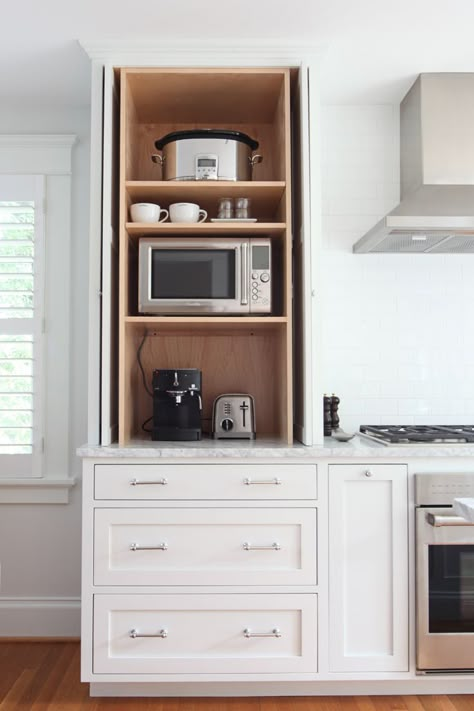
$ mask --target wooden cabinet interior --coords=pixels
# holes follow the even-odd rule
[[[120,250],[119,283],[119,443],[123,445],[133,440],[148,438],[141,426],[152,415],[152,400],[144,385],[137,358],[138,348],[145,337],[141,353],[145,380],[151,390],[152,370],[163,368],[200,368],[203,372],[203,432],[209,431],[213,399],[224,392],[250,393],[255,397],[257,437],[270,437],[291,444],[293,425],[292,362],[292,298],[290,106],[290,74],[287,68],[246,68],[218,69],[121,68],[120,73]],[[275,307],[271,316],[143,316],[137,311],[137,246],[141,236],[217,235],[224,240],[235,235],[271,237],[276,257],[273,300]],[[252,181],[163,181],[160,166],[152,162],[151,155],[156,152],[154,142],[170,131],[192,128],[223,128],[243,131],[259,142],[258,152],[264,156],[263,162],[255,167]],[[216,217],[218,198],[246,196],[252,199],[252,216],[257,218],[257,223],[244,223],[183,225],[168,222],[146,225],[130,222],[129,205],[141,201],[155,202],[166,208],[175,201],[195,202],[208,211],[209,218]]]
[[[132,181],[149,180],[154,181],[162,179],[160,166],[151,162],[151,155],[156,153],[154,142],[172,131],[199,128],[224,128],[243,131],[259,142],[258,152],[264,156],[263,162],[255,167],[253,179],[257,181],[286,180],[286,161],[285,120],[287,116],[289,73],[284,69],[177,69],[122,69],[123,105],[122,119],[126,119],[125,179]]]
[[[146,333],[140,356],[146,380],[150,385],[152,369],[181,368],[198,368],[202,371],[203,393],[203,432],[208,433],[210,429],[213,400],[224,392],[251,393],[255,401],[257,435],[286,441],[291,434],[288,430],[291,420],[289,410],[289,391],[291,383],[286,379],[287,341],[287,323],[248,324],[242,319],[236,318],[236,322],[220,319],[202,317],[199,322],[189,321],[180,325],[166,321],[153,324],[127,323],[127,335],[125,399],[131,405],[126,409],[124,426],[133,438],[145,437],[141,426],[152,414],[152,399],[145,389],[136,354]]]

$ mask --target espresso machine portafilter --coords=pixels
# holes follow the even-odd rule
[[[169,441],[185,441],[200,440],[202,433],[201,425],[202,407],[202,372],[197,369],[167,369],[163,370],[154,370],[152,382],[153,392],[153,415],[152,440]]]

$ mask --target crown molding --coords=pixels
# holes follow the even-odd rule
[[[244,42],[240,40],[217,42],[191,40],[178,42],[160,40],[159,43],[148,41],[136,41],[113,39],[98,41],[85,39],[77,41],[91,60],[105,64],[112,63],[135,66],[150,64],[158,64],[164,66],[178,66],[192,63],[193,65],[206,64],[225,66],[245,66],[255,64],[298,66],[303,62],[319,63],[327,50],[327,45],[314,45],[296,40],[255,40]]]

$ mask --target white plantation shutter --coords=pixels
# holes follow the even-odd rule
[[[43,380],[44,258],[44,177],[32,175],[0,175],[0,478],[41,477],[42,441]]]

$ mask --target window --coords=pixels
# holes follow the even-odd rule
[[[0,476],[38,477],[42,474],[42,451],[43,443],[42,420],[42,387],[44,382],[43,363],[43,307],[44,221],[43,217],[44,179],[40,176],[4,176],[0,177]]]
[[[70,472],[71,453],[70,448],[70,335],[71,281],[70,277],[71,207],[71,150],[75,140],[74,135],[0,135],[0,503],[67,503],[69,488],[75,484]]]

